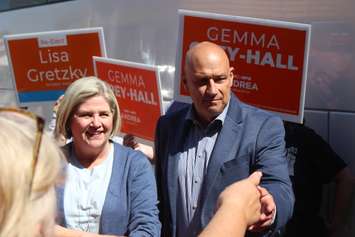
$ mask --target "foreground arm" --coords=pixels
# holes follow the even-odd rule
[[[218,201],[218,210],[208,225],[199,236],[200,237],[220,236],[229,237],[235,237],[244,236],[246,229],[260,219],[260,210],[261,206],[260,201],[260,192],[257,186],[259,183],[262,175],[261,172],[255,172],[248,178],[235,183],[227,187],[220,195]]]
[[[103,235],[92,233],[75,230],[71,229],[65,228],[59,225],[56,225],[55,228],[55,232],[54,236],[57,237],[118,237],[120,236],[107,235]]]

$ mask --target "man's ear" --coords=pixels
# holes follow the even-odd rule
[[[182,84],[185,90],[188,90],[187,85],[187,81],[185,73],[183,73],[182,77],[181,75]]]
[[[232,77],[234,77],[234,67],[230,67],[229,70],[229,75]]]
[[[229,74],[231,86],[233,84],[234,76],[234,67],[230,67],[229,70]]]

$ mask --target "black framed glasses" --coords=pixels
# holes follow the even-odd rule
[[[33,148],[33,154],[31,166],[31,177],[30,182],[29,191],[31,194],[33,182],[39,154],[40,146],[42,139],[45,121],[40,117],[33,113],[29,111],[18,108],[10,107],[0,107],[0,117],[4,117],[16,123],[23,125],[27,125],[30,127],[34,127],[35,137],[35,142]]]

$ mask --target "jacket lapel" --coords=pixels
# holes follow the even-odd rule
[[[120,157],[126,157],[127,155],[126,151],[119,146],[114,143],[114,153],[111,176],[105,198],[102,210],[99,230],[101,234],[109,228],[108,220],[109,222],[111,218],[114,218],[110,215],[112,208],[113,210],[114,202],[118,200],[117,199],[118,194],[121,190],[120,188],[123,184],[121,183],[122,179],[123,178],[119,176],[123,173],[119,160]]]
[[[189,124],[185,120],[185,114],[184,112],[180,118],[180,123],[176,123],[177,127],[173,129],[168,142],[169,151],[168,152],[168,158],[166,170],[167,181],[168,187],[169,201],[171,213],[172,223],[177,223],[176,216],[177,201],[178,191],[178,163],[181,156],[181,152],[183,152],[184,148],[185,138],[186,140]],[[175,230],[176,226],[173,227]],[[174,230],[173,234],[176,231]]]
[[[241,108],[238,99],[233,95],[231,95],[230,103],[224,123],[222,128],[218,136],[213,150],[210,159],[208,166],[206,175],[200,196],[201,198],[201,203],[200,207],[203,208],[205,205],[205,201],[211,191],[213,187],[214,182],[218,174],[221,167],[225,162],[233,159],[237,153],[238,146],[237,146],[239,142],[235,140],[239,137],[240,129],[239,129],[242,123],[242,119]]]

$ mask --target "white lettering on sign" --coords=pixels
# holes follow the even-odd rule
[[[78,68],[74,68],[70,65],[68,68],[60,68],[62,69],[54,68],[53,70],[41,71],[37,69],[32,68],[27,71],[27,79],[32,82],[54,81],[73,80],[78,79],[87,75],[87,68],[82,69]]]
[[[65,34],[53,34],[49,35],[43,35],[38,37],[37,39],[39,48],[44,48],[58,46],[67,46],[67,38]]]
[[[266,52],[262,55],[260,51],[256,50],[253,53],[253,50],[248,49],[247,51],[246,58],[246,62],[249,64],[254,64],[263,66],[267,65],[271,67],[282,69],[294,70],[294,71],[298,70],[298,67],[293,64],[294,60],[292,55],[287,55],[287,59],[284,58],[282,54],[278,53],[275,55],[270,52]]]
[[[234,80],[233,83],[233,87],[240,89],[252,90],[253,91],[258,91],[258,87],[256,83],[255,82]]]
[[[123,119],[130,123],[141,123],[141,119],[139,118],[140,117],[135,114],[137,113],[126,113],[126,111],[121,114],[122,118]]]
[[[109,70],[108,73],[108,77],[111,82],[114,82],[120,84],[125,84],[128,86],[134,86],[140,88],[145,88],[145,85],[143,77],[140,75],[133,75],[130,73],[126,73],[119,71]]]
[[[125,99],[126,97],[126,88],[121,86],[116,85],[112,85],[111,87],[114,93],[117,98],[121,98]]]
[[[158,103],[155,97],[153,92],[149,92],[132,88],[127,88],[123,86],[117,85],[112,85],[111,87],[114,93],[117,98],[128,99],[137,102],[156,106]]]
[[[273,34],[269,37],[266,33],[259,34],[252,32],[246,32],[240,31],[233,29],[224,28],[220,28],[212,26],[207,29],[207,36],[210,41],[219,41],[223,43],[234,44],[242,44],[246,46],[248,45],[253,46],[257,46],[263,48],[275,48],[279,51],[280,47],[276,36]]]
[[[57,51],[52,51],[49,49],[45,49],[47,50],[39,50],[39,56],[41,65],[42,64],[54,63],[63,62],[69,62],[69,53],[65,51],[55,52]]]
[[[157,105],[158,104],[154,96],[154,93],[152,92],[142,91],[131,88],[130,87],[129,92],[127,95],[131,98],[130,99],[135,101],[137,102],[141,102],[147,104],[153,105]]]
[[[287,55],[279,53],[265,52],[264,53],[258,50],[247,49],[246,52],[243,53],[239,47],[236,47],[220,45],[226,52],[231,62],[238,60],[236,59],[245,60],[249,64],[253,64],[261,66],[269,66],[274,68],[295,71],[299,70],[299,67],[294,64],[294,55]],[[199,42],[194,41],[190,45],[191,48]]]
[[[249,76],[244,75],[240,75],[236,74],[234,78],[232,87],[236,89],[243,89],[247,91],[258,91],[259,89],[257,83],[252,81],[252,78]]]

